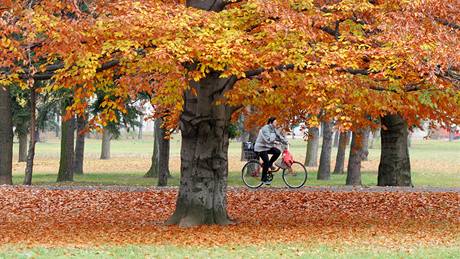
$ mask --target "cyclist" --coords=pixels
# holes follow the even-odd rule
[[[265,185],[269,185],[272,183],[267,178],[267,174],[269,169],[275,170],[276,168],[272,165],[278,158],[282,152],[275,146],[280,143],[281,143],[287,146],[288,142],[285,138],[276,128],[277,122],[275,117],[270,117],[267,122],[267,125],[263,126],[260,130],[254,146],[254,150],[257,154],[263,161],[263,168],[261,180]],[[271,159],[269,159],[268,154],[272,155]]]

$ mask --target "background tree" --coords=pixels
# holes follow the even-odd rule
[[[13,125],[12,121],[11,100],[9,92],[9,89],[1,85],[0,86],[0,117],[2,118],[0,121],[0,150],[1,148],[0,157],[0,184],[12,184],[12,168],[13,146]]]
[[[324,122],[322,123],[323,135],[323,139],[321,151],[320,162],[318,170],[317,179],[320,180],[328,180],[330,179],[331,169],[331,156],[333,140],[332,136],[333,134],[332,128],[333,126],[333,122]]]

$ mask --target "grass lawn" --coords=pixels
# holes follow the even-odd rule
[[[22,248],[17,246],[7,246],[0,250],[0,258],[86,258],[202,258],[457,258],[460,251],[460,246],[420,247],[415,247],[404,249],[385,249],[377,245],[373,247],[367,247],[340,245],[285,244],[266,244],[262,246],[253,245],[249,246],[211,247],[148,246],[144,245],[114,246],[88,247],[79,248],[77,247],[57,247],[53,248],[47,247]]]
[[[129,185],[150,186],[155,185],[157,180],[142,177],[150,166],[150,157],[152,152],[153,142],[150,137],[146,136],[144,141],[123,139],[112,141],[111,151],[112,159],[108,160],[99,160],[101,140],[93,139],[86,139],[85,156],[85,175],[76,175],[73,183],[61,183],[59,184],[86,185]],[[460,187],[460,141],[451,142],[436,140],[414,140],[410,149],[411,162],[413,182],[415,186],[431,186]],[[56,184],[57,173],[59,166],[59,153],[60,149],[59,140],[55,138],[49,138],[44,142],[37,144],[37,152],[33,180],[33,184]],[[237,142],[231,142],[229,149],[229,186],[241,186],[240,171],[244,163],[240,160],[241,144]],[[370,187],[377,184],[377,172],[380,154],[380,150],[377,143],[376,148],[369,150],[369,161],[364,161],[362,165],[362,184]],[[175,136],[171,143],[171,154],[170,165],[172,176],[169,180],[169,185],[179,185],[180,157],[180,136]],[[344,185],[346,175],[332,175],[330,181],[316,181],[316,167],[307,168],[308,176],[307,186],[331,185]],[[306,150],[306,142],[300,139],[291,140],[291,150],[296,160],[303,162]],[[13,180],[15,184],[22,184],[25,163],[14,163],[14,169]],[[279,173],[274,180],[273,186],[285,186]],[[334,147],[333,152],[332,170],[335,162],[336,149]],[[16,142],[15,147],[15,155],[18,147]]]

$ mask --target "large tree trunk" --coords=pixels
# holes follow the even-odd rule
[[[331,167],[331,162],[332,140],[332,136],[333,132],[332,131],[333,123],[331,122],[323,122],[323,142],[321,151],[320,162],[318,170],[317,179],[320,180],[328,180],[330,179]]]
[[[350,149],[349,160],[348,164],[347,171],[346,185],[361,185],[361,161],[365,160],[368,152],[366,146],[368,142],[370,130],[368,129],[364,129],[353,132],[352,143]]]
[[[102,141],[101,150],[101,154],[100,159],[105,160],[106,160],[110,159],[111,155],[110,154],[110,146],[112,135],[112,133],[106,128],[104,128],[103,131]]]
[[[75,118],[72,118],[66,121],[62,118],[61,131],[61,142],[60,161],[57,182],[68,181],[73,181],[74,170],[74,162],[73,164],[74,156],[75,125]],[[65,114],[65,104],[63,107],[63,117]]]
[[[77,130],[76,135],[77,133],[75,148],[74,169],[74,173],[77,174],[83,174],[84,153],[85,141],[85,136],[86,134],[81,132],[85,129],[86,123],[86,119],[82,117],[78,117],[77,120]]]
[[[27,142],[28,136],[27,138],[27,133],[23,133],[22,132],[18,133],[19,142],[18,157],[18,162],[26,162],[27,160],[27,146],[28,140]]]
[[[410,160],[407,142],[408,132],[407,122],[399,115],[388,115],[382,118],[381,145],[382,145],[380,163],[378,173],[378,186],[412,186],[411,177]]]
[[[31,116],[29,128],[29,137],[30,135],[29,147],[28,151],[25,172],[25,176],[23,184],[26,185],[32,185],[33,166],[35,154],[36,136],[37,129],[36,122],[36,103],[37,99],[36,94],[34,86],[31,91]]]
[[[316,127],[312,128],[309,128],[309,138],[307,143],[307,147],[306,156],[304,164],[305,166],[310,167],[318,166],[318,159],[319,139],[319,129]]]
[[[5,184],[12,185],[12,169],[13,147],[13,129],[12,118],[11,101],[9,92],[8,88],[0,85],[0,150],[0,185]]]
[[[227,214],[227,203],[226,196],[228,169],[228,147],[229,143],[228,130],[233,108],[223,104],[215,105],[214,102],[221,97],[224,92],[232,87],[236,81],[236,77],[226,78],[219,78],[219,74],[213,73],[198,82],[192,82],[190,86],[198,91],[196,96],[190,90],[186,91],[184,109],[180,121],[180,127],[182,135],[181,158],[181,178],[178,198],[176,204],[176,210],[167,223],[183,226],[191,226],[203,224],[231,224]]]
[[[339,142],[337,153],[335,166],[333,174],[343,174],[344,172],[344,165],[346,149],[347,145],[349,141],[349,133],[348,131],[346,132],[342,132],[340,133]]]

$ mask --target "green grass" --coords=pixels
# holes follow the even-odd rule
[[[270,244],[247,246],[201,247],[156,246],[139,245],[119,246],[108,246],[79,248],[71,247],[63,247],[49,248],[45,247],[23,248],[11,246],[5,247],[0,252],[0,258],[113,258],[226,258],[457,258],[460,251],[459,246],[437,247],[413,247],[409,249],[387,249],[378,247],[368,248],[370,247],[314,245],[282,243],[284,244]]]
[[[453,142],[430,140],[415,140],[410,149],[413,182],[415,186],[431,186],[460,187],[460,141]],[[128,185],[151,186],[156,184],[157,180],[143,177],[145,171],[139,172],[128,170],[124,172],[108,172],[96,173],[89,171],[82,176],[76,174],[74,183],[65,183],[63,184],[82,185]],[[152,150],[153,142],[150,136],[141,141],[124,139],[112,141],[111,151],[113,160],[140,158],[145,161],[147,170]],[[362,185],[372,186],[377,184],[377,173],[380,150],[377,143],[376,148],[369,150],[369,161],[362,173]],[[47,159],[57,161],[59,157],[59,140],[51,138],[45,142],[37,144],[37,159]],[[307,186],[334,185],[344,185],[346,175],[332,175],[329,181],[316,181],[316,168],[308,168],[308,175]],[[97,160],[100,153],[100,140],[87,138],[85,150],[85,158]],[[33,177],[33,183],[38,185],[49,184],[55,184],[58,168],[53,172],[35,173]],[[305,156],[306,142],[301,139],[291,140],[291,151],[298,162],[303,162]],[[237,163],[236,168],[241,168],[244,162],[237,161],[240,154],[241,143],[231,141],[229,149],[230,163]],[[171,143],[171,159],[179,159],[180,151],[180,136],[175,136]],[[232,169],[229,174],[229,186],[241,186],[240,170]],[[169,185],[179,185],[179,171],[172,171],[173,177],[169,179]],[[13,178],[15,185],[23,182],[23,172],[15,172]],[[285,186],[282,181],[280,171],[275,176],[273,186]],[[335,147],[332,152],[334,160],[336,152]],[[14,147],[17,151],[17,143]]]

